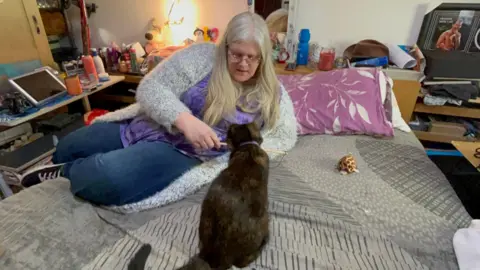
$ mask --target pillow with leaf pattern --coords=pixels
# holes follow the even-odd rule
[[[297,129],[299,135],[314,134],[363,134],[377,136],[393,136],[391,93],[388,92],[384,102],[382,102],[379,80],[381,71],[373,68],[369,69],[360,69],[350,68],[324,72],[317,72],[305,75],[278,75],[279,80],[285,87],[292,99],[298,124]]]

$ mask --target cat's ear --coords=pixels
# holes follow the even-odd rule
[[[237,131],[239,125],[235,124],[231,124],[228,129],[227,133],[226,142],[228,147],[232,150],[234,149],[234,145],[233,141],[236,135],[236,131]]]
[[[234,148],[232,141],[229,137],[228,139],[227,137],[226,142],[228,149],[233,150]]]
[[[232,125],[228,126],[227,135],[227,141],[229,140],[231,141],[233,137],[233,136],[235,133],[235,131],[237,124],[230,124]]]
[[[226,135],[230,135],[230,136],[235,134],[235,132],[239,125],[237,124],[230,124],[230,125],[228,129],[228,134]]]
[[[253,140],[259,143],[260,145],[263,141],[263,139],[261,136],[260,130],[256,123],[254,122],[250,122],[252,123],[247,124],[247,127],[250,134],[251,140]]]

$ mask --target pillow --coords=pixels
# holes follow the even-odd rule
[[[379,75],[379,84],[383,103],[386,103],[385,98],[388,92],[391,96],[392,112],[392,117],[391,121],[393,125],[393,127],[399,130],[406,132],[411,132],[411,130],[407,123],[403,120],[395,95],[393,91],[393,80],[386,74],[382,71]]]
[[[323,72],[317,72],[305,75],[278,75],[279,79],[291,97],[294,107],[297,120],[297,129],[299,135],[314,134],[361,134],[387,136],[393,136],[393,127],[387,113],[392,111],[390,99],[389,91],[386,91],[386,102],[383,104],[379,84],[380,71],[376,69],[358,69],[352,68]]]

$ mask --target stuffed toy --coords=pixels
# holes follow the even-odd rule
[[[208,35],[210,39],[212,42],[216,42],[219,36],[219,32],[218,28],[213,28],[208,30]]]
[[[288,20],[288,10],[284,9],[278,9],[270,14],[266,19],[265,21],[270,32],[283,33],[287,32]]]
[[[151,30],[144,34],[147,41],[145,45],[145,50],[147,54],[149,54],[153,51],[157,50],[162,47],[164,46],[164,45],[161,38],[161,31],[162,27],[161,26],[156,20],[157,19],[153,19],[151,25]]]
[[[204,41],[208,42],[209,40],[210,42],[210,35],[209,37],[208,27],[204,27],[203,29],[204,37],[203,35]]]
[[[89,125],[91,125],[94,119],[100,116],[107,114],[109,111],[101,109],[93,109],[93,110],[84,114],[84,124],[88,126]]]
[[[205,34],[203,30],[199,28],[197,28],[194,30],[195,42],[201,42],[205,41],[204,37],[204,33]]]
[[[337,169],[338,169],[340,173],[344,175],[354,173],[358,173],[359,171],[357,168],[356,160],[355,159],[352,154],[349,154],[341,158],[337,165]]]
[[[194,31],[195,42],[207,42],[211,41],[212,42],[216,42],[219,36],[219,32],[218,28],[213,28],[211,29],[207,27],[203,27],[203,29],[199,28],[196,28]]]

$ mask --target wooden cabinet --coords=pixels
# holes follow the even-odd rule
[[[418,81],[408,80],[395,80],[394,78],[393,91],[403,119],[407,124],[410,122],[420,90],[421,85]]]
[[[0,24],[2,27],[0,31],[0,64],[4,64],[35,60],[39,60],[44,65],[55,66],[41,17],[37,5],[36,0],[0,0]]]
[[[455,117],[461,118],[480,119],[480,98],[468,100],[468,102],[471,107],[446,105],[442,106],[429,106],[424,104],[420,98],[414,107],[414,112],[419,113],[435,115],[439,115]],[[479,139],[471,137],[461,136],[454,134],[442,132],[442,133],[435,132],[431,131],[414,131],[416,135],[420,140],[434,142],[446,143],[450,143],[453,141],[479,141]],[[421,94],[420,96],[422,99],[423,97]]]

